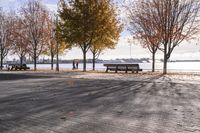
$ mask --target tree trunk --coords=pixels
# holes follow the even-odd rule
[[[164,46],[164,55],[163,68],[163,74],[167,74],[167,59],[168,61],[167,56],[167,46]]]
[[[83,51],[83,72],[86,72],[86,53],[87,53],[85,49]]]
[[[95,62],[96,64],[95,52],[93,54],[93,72],[95,69]]]
[[[51,54],[51,70],[53,70],[54,66],[54,61],[53,54]]]
[[[56,55],[56,71],[59,72],[59,56],[58,45],[58,41],[57,43],[57,48],[56,52],[57,50]]]
[[[155,51],[153,51],[152,54],[152,72],[155,72]]]
[[[21,54],[20,59],[20,64],[22,67],[23,61],[23,56]]]
[[[1,64],[0,69],[1,71],[3,68],[3,55],[1,50],[1,60],[0,58],[1,63],[0,66]]]
[[[36,67],[37,63],[36,50],[35,48],[34,51],[34,71],[38,70],[37,69],[37,65]]]

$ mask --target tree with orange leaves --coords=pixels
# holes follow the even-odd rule
[[[149,14],[150,13],[149,11],[150,7],[146,8],[148,5],[144,2],[138,1],[134,1],[136,2],[131,2],[128,6],[126,5],[125,4],[125,8],[128,9],[128,17],[129,23],[128,28],[132,35],[133,35],[133,39],[139,40],[139,41],[142,45],[144,48],[148,48],[148,49],[152,54],[152,72],[156,71],[155,70],[155,55],[158,49],[161,42],[158,31],[155,28],[155,27],[152,22],[148,21],[149,19],[150,21],[151,17]],[[144,9],[145,6],[145,11]]]
[[[55,16],[52,14],[50,12],[46,20],[47,21],[46,34],[45,39],[46,37],[46,45],[44,47],[43,54],[47,55],[51,57],[51,70],[53,70],[54,66],[54,57],[55,57],[57,53],[57,51],[59,55],[64,53],[67,50],[65,49],[70,49],[71,47],[71,46],[67,44],[63,41],[62,41],[60,37],[57,36],[59,36],[57,32],[56,34],[56,30],[57,26],[56,28]],[[57,44],[58,46],[58,52],[57,49]]]
[[[114,9],[113,4],[113,0],[68,0],[66,3],[64,0],[60,0],[60,4],[59,15],[61,19],[59,26],[60,32],[64,41],[69,44],[81,48],[83,55],[83,71],[86,71],[86,57],[88,50],[92,49],[93,53],[95,53],[96,55],[97,46],[93,47],[93,46],[98,44],[98,48],[100,48],[99,45],[105,46],[105,43],[108,47],[108,40],[112,43],[119,39],[118,38],[119,34],[121,30],[121,27],[118,20],[117,20],[115,7]],[[94,49],[95,47],[95,51],[93,51]]]
[[[14,26],[13,26],[11,34],[12,34],[12,52],[13,54],[17,54],[19,56],[20,60],[20,64],[22,65],[23,63],[23,59],[27,54],[29,51],[28,45],[29,43],[29,37],[27,33],[27,28],[25,24],[24,25],[25,21],[25,20],[20,17],[16,16],[14,22]]]

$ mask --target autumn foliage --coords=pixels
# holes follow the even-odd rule
[[[117,39],[118,41],[120,30],[121,32],[121,27],[117,18],[116,10],[113,6],[113,5],[112,1],[108,0],[69,0],[68,2],[62,1],[60,2],[61,8],[60,6],[59,14],[61,19],[60,26],[62,37],[66,43],[68,43],[74,46],[78,46],[82,50],[83,54],[84,65],[83,66],[83,71],[86,71],[86,54],[90,48],[93,53],[94,57],[93,57],[95,60],[96,55],[106,48],[111,48],[115,46]]]

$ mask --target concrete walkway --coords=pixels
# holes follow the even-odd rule
[[[50,76],[42,76],[31,74],[26,74],[25,76],[22,74],[5,74],[0,76],[0,132],[3,133],[141,133],[174,133],[178,132],[183,133],[193,132],[200,133],[200,84],[178,83],[167,82],[143,81],[106,80],[99,79],[97,80],[89,79],[74,79],[66,76],[65,78],[58,78]]]

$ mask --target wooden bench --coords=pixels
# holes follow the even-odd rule
[[[106,71],[107,73],[110,69],[110,71],[115,71],[117,73],[119,71],[125,71],[125,73],[129,73],[127,72],[130,71],[133,73],[136,72],[137,74],[140,70],[141,71],[143,70],[139,68],[139,64],[105,64],[103,65],[107,67]]]
[[[8,66],[8,70],[27,70],[31,68],[29,67],[26,66],[28,65],[24,64],[20,65],[22,64],[9,64]]]

